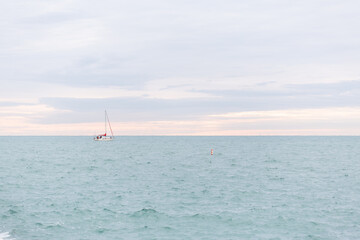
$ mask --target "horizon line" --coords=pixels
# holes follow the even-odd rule
[[[117,136],[113,136],[116,137],[360,137],[360,135],[121,135]],[[0,135],[0,137],[93,137],[96,135]]]

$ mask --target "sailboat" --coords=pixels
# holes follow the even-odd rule
[[[113,132],[111,126],[106,110],[105,111],[105,132],[104,134],[100,134],[95,137],[94,138],[95,141],[112,141],[114,139]],[[107,131],[107,123],[109,126],[109,128],[111,132],[111,136],[108,136]]]

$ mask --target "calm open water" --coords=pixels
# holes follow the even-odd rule
[[[63,239],[68,240],[92,239],[96,240],[107,239],[360,239],[360,137],[118,137],[112,142],[94,142],[91,137],[0,137],[0,239],[35,240]],[[210,155],[210,149],[214,149],[214,156]]]

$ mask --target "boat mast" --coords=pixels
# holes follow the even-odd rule
[[[107,132],[107,120],[106,122],[107,119],[106,118],[107,114],[105,109],[105,135]]]
[[[114,138],[113,132],[111,126],[109,118],[106,112],[105,110],[105,112],[106,116],[105,116],[107,119],[111,133],[112,134],[112,138]]]

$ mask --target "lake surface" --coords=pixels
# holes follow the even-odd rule
[[[360,137],[117,137],[113,142],[94,142],[91,137],[0,137],[0,239],[35,240],[65,239],[70,240],[91,239],[95,240],[108,239],[360,239]],[[211,148],[215,154],[210,155]]]

